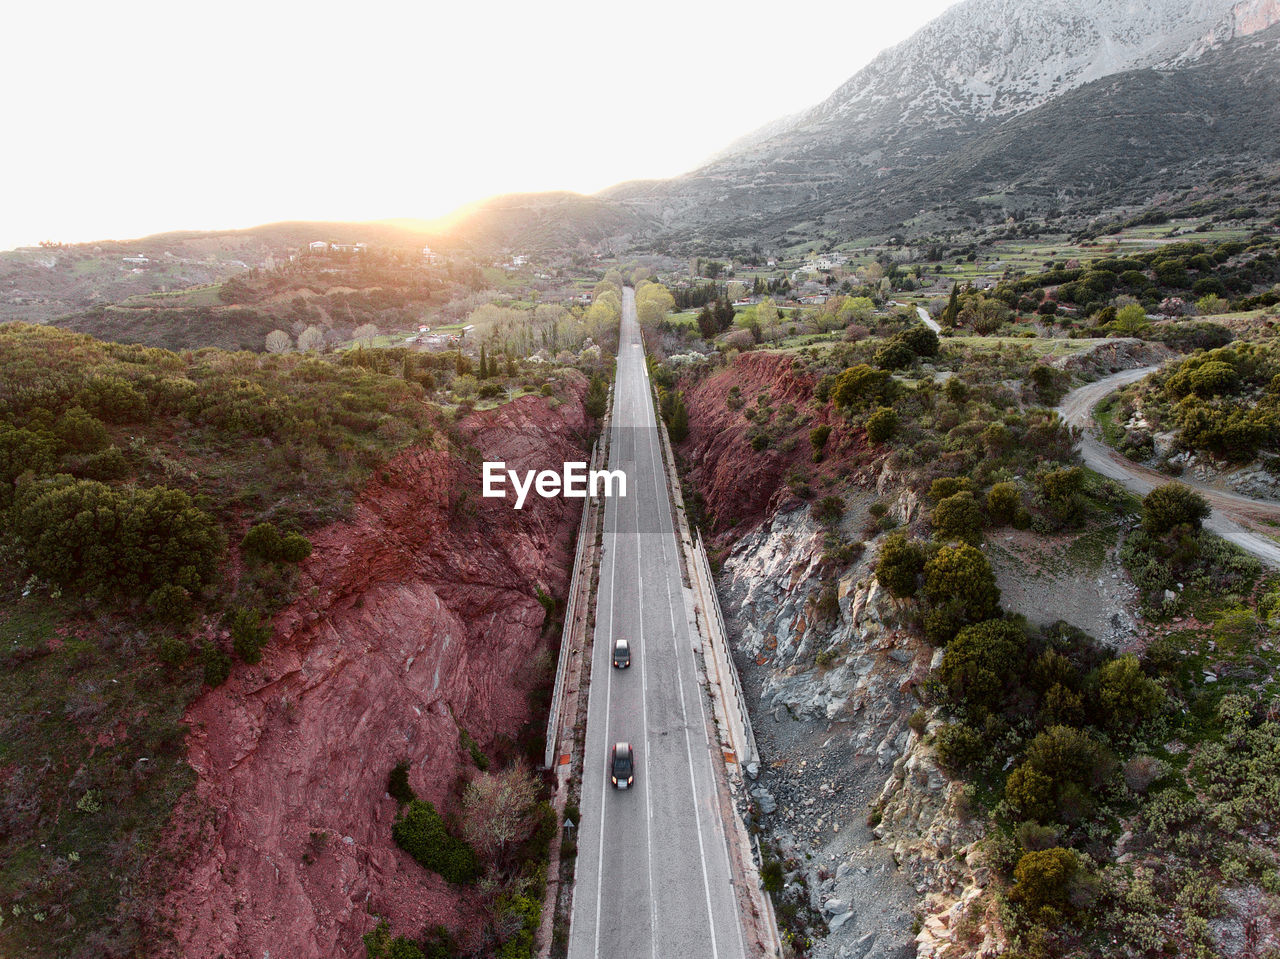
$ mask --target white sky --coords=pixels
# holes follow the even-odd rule
[[[360,220],[387,217],[435,217],[480,197],[512,191],[563,189],[592,192],[626,179],[671,176],[691,169],[729,142],[779,116],[816,104],[882,49],[909,36],[955,0],[810,0],[793,6],[776,0],[596,2],[347,2],[136,0],[49,2],[7,3],[0,45],[4,143],[0,150],[0,250],[49,238],[68,242],[133,237],[166,230],[244,227],[285,219]]]

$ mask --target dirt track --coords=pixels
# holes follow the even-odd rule
[[[1116,481],[1135,494],[1144,495],[1156,486],[1169,482],[1170,478],[1157,471],[1130,461],[1103,443],[1092,430],[1092,410],[1105,396],[1158,370],[1160,366],[1149,366],[1113,374],[1074,390],[1065,397],[1056,409],[1068,425],[1081,429],[1078,448],[1085,465],[1099,473]],[[1280,568],[1280,543],[1250,527],[1265,520],[1280,522],[1280,505],[1218,490],[1191,479],[1178,480],[1201,493],[1214,509],[1204,526],[1271,566]]]

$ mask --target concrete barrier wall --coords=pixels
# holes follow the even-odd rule
[[[584,501],[582,516],[580,521],[572,576],[570,582],[563,623],[561,642],[547,723],[544,767],[549,769],[555,766],[561,739],[566,678],[576,625],[579,617],[585,617],[590,607],[590,596],[580,601],[582,576],[590,577],[587,558],[594,536],[596,500],[588,496]],[[603,445],[598,440],[593,446],[590,469],[595,470],[603,468]],[[611,415],[606,415],[602,435],[607,435]]]
[[[699,531],[694,546],[694,568],[695,588],[699,594],[701,608],[706,611],[706,623],[711,657],[723,698],[729,726],[730,739],[742,769],[753,777],[758,773],[759,755],[738,672],[728,645],[728,632],[721,609],[708,556]]]

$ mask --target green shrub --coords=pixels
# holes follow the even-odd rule
[[[255,664],[261,660],[261,649],[270,639],[272,632],[270,621],[264,622],[260,612],[256,609],[244,608],[237,608],[230,615],[229,624],[233,642],[233,647],[237,655],[247,663]]]
[[[1131,730],[1156,715],[1162,707],[1166,697],[1158,684],[1143,673],[1136,656],[1130,654],[1108,662],[1100,668],[1098,679],[1100,701],[1107,715],[1107,721],[1112,729],[1118,731]]]
[[[366,949],[367,959],[426,959],[424,952],[411,940],[403,936],[392,937],[389,924],[385,921],[380,921],[374,930],[363,935],[362,939]]]
[[[158,659],[167,666],[178,668],[186,664],[191,651],[190,645],[182,638],[169,633],[163,633],[156,641],[156,654]]]
[[[957,775],[962,774],[978,764],[987,752],[988,748],[980,732],[971,725],[962,722],[944,725],[938,728],[935,734],[935,747],[938,760],[950,773]]]
[[[93,377],[80,396],[80,405],[97,414],[101,419],[114,423],[123,423],[144,419],[147,411],[147,399],[129,383],[120,377],[108,375]]]
[[[825,448],[831,432],[831,427],[826,424],[822,424],[810,430],[809,437],[811,445],[815,455],[820,454]]]
[[[184,588],[170,582],[149,593],[146,603],[148,610],[157,620],[177,626],[187,625],[194,617],[194,610],[190,595]]]
[[[475,853],[468,844],[449,834],[442,819],[431,802],[414,798],[394,823],[392,832],[395,842],[426,868],[439,874],[449,882],[457,884],[471,883],[478,877],[479,869]]]
[[[898,415],[892,407],[878,407],[868,418],[866,422],[866,431],[868,440],[873,443],[880,444],[885,442],[893,436],[898,427]]]
[[[1060,525],[1072,523],[1079,518],[1083,505],[1082,496],[1085,474],[1081,467],[1068,467],[1059,469],[1043,471],[1036,476],[1035,480],[1041,503],[1054,522]]]
[[[1021,628],[1015,623],[1003,620],[989,620],[962,628],[948,645],[939,668],[939,674],[953,701],[971,708],[995,709],[1010,689],[1011,678],[1019,674],[1026,646],[1026,638]]]
[[[1011,524],[1014,519],[1021,504],[1021,498],[1017,484],[1010,482],[995,483],[988,492],[987,499],[987,508],[989,516],[993,524],[999,526]]]
[[[990,564],[979,550],[969,544],[958,544],[942,547],[924,566],[924,593],[933,603],[942,603],[948,600],[957,600],[965,616],[973,622],[991,618],[999,605],[999,593]]]
[[[213,689],[220,686],[228,679],[231,667],[231,657],[211,641],[206,640],[201,647],[201,660],[204,682]]]
[[[814,518],[821,524],[825,526],[834,526],[840,522],[845,509],[844,501],[840,496],[832,495],[825,497],[819,501],[814,510]]]
[[[921,324],[912,326],[896,334],[894,339],[907,347],[915,354],[922,357],[932,357],[938,354],[940,346],[939,338],[931,329]]]
[[[912,364],[916,358],[916,354],[907,346],[899,342],[890,342],[876,351],[874,358],[876,366],[883,370],[899,370]]]
[[[1019,860],[1014,871],[1016,883],[1010,895],[1034,911],[1048,906],[1062,908],[1068,904],[1068,894],[1071,883],[1080,867],[1079,856],[1072,850],[1057,847],[1050,849],[1025,853]]]
[[[1048,728],[1037,735],[1027,747],[1024,763],[1050,779],[1054,786],[1059,812],[1063,813],[1063,799],[1068,785],[1091,790],[1099,788],[1114,769],[1114,762],[1109,752],[1087,732],[1073,727],[1060,725]]]
[[[959,540],[975,545],[981,537],[982,517],[981,511],[972,493],[966,491],[962,491],[941,500],[931,513],[930,521],[938,538]]]
[[[90,480],[105,481],[122,479],[129,475],[130,469],[128,461],[121,450],[113,446],[105,450],[84,457],[72,471],[79,476]]]
[[[1013,770],[1006,781],[1004,794],[1006,802],[1023,819],[1039,822],[1050,820],[1056,813],[1055,780],[1028,763],[1023,763]]]
[[[972,479],[966,477],[940,477],[932,481],[928,493],[930,499],[936,504],[942,500],[966,491],[973,492]]]
[[[88,453],[99,451],[108,445],[109,437],[106,427],[98,420],[81,407],[72,407],[63,414],[57,425],[57,435],[66,447],[77,452]]]
[[[876,370],[865,364],[858,364],[842,372],[837,378],[832,396],[837,407],[848,410],[859,410],[868,408],[874,405],[884,405],[891,401],[896,392],[896,385],[888,371]]]
[[[895,599],[908,599],[915,595],[919,576],[924,571],[925,553],[920,543],[907,540],[905,536],[895,533],[886,538],[879,551],[875,568],[875,574],[878,581]]]
[[[0,508],[7,507],[12,501],[14,493],[13,482],[29,471],[38,477],[51,472],[56,464],[60,444],[57,438],[45,431],[25,428],[15,428],[0,422]]]
[[[1150,491],[1142,500],[1142,528],[1154,536],[1166,536],[1179,527],[1187,526],[1198,530],[1202,521],[1210,512],[1209,504],[1203,496],[1182,484],[1168,483]]]

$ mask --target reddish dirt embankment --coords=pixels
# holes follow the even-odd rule
[[[459,724],[485,747],[501,733],[514,738],[529,718],[523,678],[540,646],[544,613],[534,589],[564,594],[581,501],[532,497],[519,513],[500,500],[482,499],[479,469],[444,451],[409,451],[380,471],[358,502],[353,519],[313,535],[314,552],[304,566],[298,601],[276,618],[274,639],[258,666],[237,665],[228,684],[205,695],[189,709],[189,759],[199,776],[196,792],[200,813],[191,855],[167,903],[176,918],[179,956],[314,959],[365,955],[360,937],[383,916],[397,933],[416,935],[428,924],[442,923],[465,935],[479,924],[477,900],[422,868],[391,842],[396,803],[385,792],[389,770],[400,760],[412,761],[410,781],[417,794],[447,811],[456,807],[455,783],[471,762],[459,742]],[[467,419],[460,428],[484,459],[502,459],[512,468],[559,468],[564,461],[585,459],[578,444],[586,423],[576,399],[554,408],[541,397],[527,397]]]
[[[715,518],[714,529],[718,540],[726,536],[734,519],[731,537],[737,538],[794,497],[786,484],[787,474],[795,469],[815,480],[838,468],[840,460],[863,445],[863,430],[852,428],[829,408],[817,413],[809,406],[815,382],[809,372],[795,369],[792,356],[784,353],[752,352],[738,355],[732,364],[683,389],[689,416],[689,435],[679,448],[686,465],[685,476],[702,497],[706,514]],[[745,410],[756,407],[759,394],[767,392],[776,419],[783,404],[791,403],[803,415],[795,427],[774,438],[764,450],[753,450],[749,437],[753,424],[743,415]],[[832,427],[824,461],[814,465],[808,430],[824,422]],[[729,408],[730,389],[737,386],[742,405],[738,410]]]

